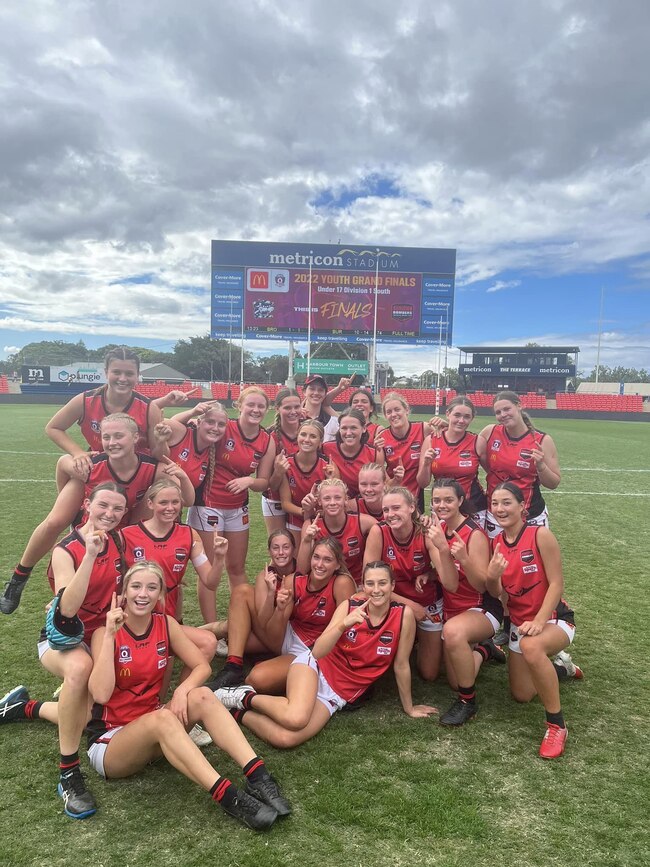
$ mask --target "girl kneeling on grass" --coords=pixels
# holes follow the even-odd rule
[[[178,770],[201,787],[231,815],[255,831],[268,828],[278,816],[290,814],[290,806],[233,720],[210,691],[202,685],[210,673],[210,666],[172,618],[155,609],[164,594],[164,575],[156,563],[143,561],[130,568],[124,578],[121,603],[118,607],[115,595],[104,628],[97,630],[92,640],[93,670],[88,684],[95,703],[90,724],[88,756],[91,764],[105,778],[117,779],[137,773],[162,755]],[[215,770],[186,733],[196,723],[202,724],[217,745],[242,767],[246,778],[246,791],[241,791]],[[171,655],[177,656],[192,670],[188,677],[177,687],[168,703],[160,707],[159,698],[162,681]]]
[[[436,712],[434,707],[412,704],[409,658],[415,637],[415,619],[410,609],[403,604],[390,601],[394,583],[390,567],[385,562],[371,562],[366,565],[363,575],[363,594],[340,603],[329,625],[317,640],[311,651],[307,650],[293,660],[287,680],[286,697],[262,695],[249,686],[223,687],[215,692],[225,706],[233,710],[235,718],[264,740],[276,747],[291,748],[311,739],[325,726],[333,714],[347,703],[355,701],[386,671],[393,666],[403,709],[408,716],[416,718],[426,717]]]
[[[560,552],[556,538],[547,527],[527,525],[523,492],[512,482],[503,482],[495,487],[489,507],[503,531],[492,542],[493,554],[487,570],[487,589],[494,598],[507,593],[511,621],[508,666],[511,692],[516,701],[529,702],[537,693],[545,709],[547,729],[539,750],[540,757],[548,759],[563,755],[567,732],[560,704],[559,681],[568,677],[579,679],[584,675],[564,650],[573,640],[575,632],[574,613],[562,598],[564,584]]]

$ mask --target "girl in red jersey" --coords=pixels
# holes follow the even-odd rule
[[[276,453],[274,468],[267,491],[262,495],[262,512],[268,533],[286,527],[287,513],[281,501],[280,486],[285,474],[283,459],[298,453],[298,434],[302,418],[300,397],[297,391],[291,388],[284,388],[279,390],[275,400],[276,412],[274,423],[268,430],[275,442]]]
[[[358,477],[361,466],[370,462],[384,464],[384,453],[382,449],[365,442],[366,424],[365,417],[360,410],[349,408],[341,413],[339,417],[339,428],[335,440],[324,444],[323,453],[338,469],[340,477],[345,481],[350,497],[355,497],[359,494],[358,483]]]
[[[201,629],[213,629],[217,637],[228,636],[228,654],[224,667],[209,684],[213,690],[221,686],[237,685],[244,682],[243,665],[244,654],[280,654],[286,630],[284,615],[275,617],[277,595],[281,588],[291,592],[293,585],[293,578],[296,571],[295,544],[292,533],[286,529],[271,532],[268,541],[270,561],[258,574],[254,586],[247,583],[234,588],[230,597],[227,622],[206,625]]]
[[[290,806],[230,716],[203,684],[211,668],[173,618],[156,610],[164,592],[164,577],[157,564],[142,560],[126,573],[119,607],[115,597],[104,628],[97,631],[92,641],[93,667],[88,686],[95,701],[91,720],[88,753],[90,762],[97,772],[109,779],[123,778],[143,770],[147,765],[163,756],[178,770],[201,787],[231,815],[256,831],[269,827],[279,814],[288,815]],[[217,745],[242,767],[247,780],[245,792],[240,790],[213,768],[187,734],[187,728],[201,722]],[[175,690],[169,702],[161,708],[159,701],[162,679],[173,655],[180,657],[192,672]]]
[[[122,412],[105,417],[100,423],[103,452],[91,458],[91,471],[78,474],[73,456],[67,455],[59,459],[58,465],[69,479],[59,494],[50,512],[33,532],[20,560],[0,599],[0,610],[6,614],[12,613],[18,606],[23,589],[34,567],[52,548],[65,527],[75,521],[84,500],[97,485],[107,481],[115,482],[123,487],[127,496],[127,508],[122,518],[123,525],[146,515],[146,505],[143,501],[147,489],[158,477],[174,478],[181,487],[184,505],[190,505],[194,499],[194,491],[185,473],[167,457],[160,462],[150,457],[136,453],[138,432],[135,420]]]
[[[76,395],[51,418],[44,431],[56,445],[74,458],[77,471],[90,470],[90,452],[101,452],[100,422],[106,415],[123,412],[134,418],[138,427],[139,437],[139,451],[149,453],[148,449],[155,444],[154,427],[161,419],[161,408],[176,405],[187,400],[187,395],[180,391],[173,391],[164,397],[153,401],[134,390],[138,382],[140,362],[138,355],[127,346],[120,346],[108,352],[105,357],[106,385]],[[90,450],[86,452],[67,432],[74,424],[78,424]],[[66,479],[57,477],[60,491]]]
[[[311,739],[325,726],[333,714],[350,702],[356,701],[384,672],[393,667],[403,710],[411,718],[424,718],[436,712],[435,708],[424,705],[413,705],[409,659],[415,636],[415,619],[409,608],[392,600],[394,580],[389,566],[381,561],[366,564],[363,577],[363,594],[342,602],[338,607],[329,625],[317,640],[311,652],[307,649],[292,662],[287,680],[286,698],[260,694],[250,686],[228,687],[217,690],[217,696],[228,708],[237,709],[234,716],[259,737],[276,747],[291,748]]]
[[[557,450],[553,440],[549,435],[535,429],[527,413],[522,411],[520,398],[514,391],[504,391],[495,396],[493,406],[497,423],[485,426],[480,433],[477,443],[482,464],[487,474],[487,497],[489,503],[498,484],[505,481],[512,481],[523,491],[527,513],[527,521],[538,526],[548,526],[548,513],[539,485],[556,490],[561,479]],[[488,512],[486,519],[486,528],[491,538],[499,532],[498,521]]]
[[[332,462],[325,459],[320,453],[324,432],[323,426],[317,420],[307,419],[300,424],[297,438],[298,450],[293,456],[279,455],[276,461],[283,475],[280,485],[281,506],[288,517],[287,525],[298,546],[304,519],[302,500],[325,478],[338,476],[338,471]]]
[[[243,389],[237,402],[240,417],[228,421],[225,435],[218,445],[214,464],[210,464],[199,502],[188,512],[187,523],[198,531],[208,553],[215,528],[228,540],[226,563],[231,588],[246,581],[245,566],[249,535],[249,491],[263,492],[267,488],[273,469],[276,445],[270,435],[261,425],[268,406],[268,397],[259,387],[251,386]],[[217,620],[215,593],[203,587],[200,596],[201,609],[206,623]]]
[[[502,618],[502,604],[486,591],[487,568],[490,556],[488,539],[478,524],[466,514],[465,492],[456,479],[439,479],[434,482],[432,497],[433,509],[438,518],[459,575],[458,587],[453,593],[442,584],[443,606],[443,642],[446,674],[452,689],[458,690],[458,699],[440,719],[441,724],[456,726],[461,725],[476,715],[475,682],[480,665],[490,658],[505,664],[505,653],[491,641]]]
[[[214,452],[217,443],[223,439],[228,421],[228,416],[222,404],[216,401],[198,403],[193,409],[179,414],[166,420],[155,428],[156,442],[155,456],[167,455],[184,470],[196,491],[201,487],[208,472],[210,460],[214,461]]]
[[[480,463],[477,447],[477,435],[467,430],[475,415],[474,404],[466,397],[460,396],[453,399],[448,405],[446,411],[447,423],[445,428],[439,426],[424,440],[416,482],[425,490],[433,480],[455,478],[463,488],[465,500],[475,521],[484,526],[487,504],[486,495],[479,481],[478,474]]]
[[[377,417],[372,393],[364,388],[359,388],[352,393],[349,400],[349,404],[350,408],[358,410],[362,413],[365,419],[366,431],[366,442],[372,445],[379,427],[378,423],[371,419]]]
[[[378,521],[383,520],[382,502],[387,482],[387,474],[384,466],[371,462],[362,466],[359,472],[359,496],[357,500],[357,508],[360,514],[366,514]]]
[[[84,628],[83,643],[64,650],[49,644],[44,628],[38,643],[39,659],[46,670],[64,681],[57,701],[40,702],[29,699],[29,694],[23,690],[23,705],[16,719],[41,719],[58,725],[60,756],[58,792],[64,800],[64,812],[71,818],[82,819],[95,814],[97,807],[93,797],[87,789],[80,768],[78,751],[82,734],[88,718],[89,702],[88,681],[92,668],[89,647],[93,633],[104,624],[113,594],[119,589],[125,569],[121,541],[116,529],[126,509],[126,496],[124,490],[114,483],[106,483],[94,489],[83,505],[88,518],[84,525],[71,533],[54,548],[48,571],[51,585],[58,599],[55,622],[60,629],[63,621],[78,617]]]
[[[182,510],[182,499],[179,487],[172,480],[162,480],[156,482],[147,490],[145,501],[151,517],[134,525],[126,526],[122,531],[125,549],[125,558],[128,566],[143,560],[156,561],[163,571],[165,579],[165,613],[182,623],[183,581],[188,564],[192,562],[200,583],[212,590],[218,585],[224,566],[227,541],[215,534],[213,538],[213,557],[211,563],[204,549],[203,544],[197,532],[179,521]],[[206,660],[211,661],[216,651],[217,639],[214,634],[195,627],[183,625],[183,631],[199,649]]]
[[[395,599],[404,603],[413,610],[418,625],[418,671],[423,679],[433,681],[439,676],[442,651],[442,600],[439,580],[422,581],[435,570],[441,581],[445,581],[451,591],[456,589],[458,577],[445,541],[422,527],[414,496],[406,488],[399,487],[389,490],[383,497],[382,505],[384,520],[370,529],[363,562],[383,560],[391,566],[395,579]],[[445,549],[442,553],[437,544]]]
[[[382,403],[382,412],[389,424],[389,428],[379,428],[375,438],[375,445],[384,450],[389,479],[393,480],[393,484],[405,487],[412,493],[422,512],[424,507],[423,494],[417,480],[418,471],[425,438],[431,433],[431,425],[427,422],[409,422],[410,407],[404,397],[395,391],[385,397]]]
[[[537,694],[545,708],[547,729],[539,750],[540,757],[549,759],[559,757],[564,751],[567,733],[560,702],[559,680],[569,677],[582,678],[582,673],[565,650],[573,640],[575,632],[575,616],[562,599],[564,584],[560,550],[556,539],[547,527],[527,524],[524,494],[513,482],[502,482],[495,487],[489,506],[503,531],[492,543],[493,554],[487,570],[487,589],[494,597],[507,594],[511,621],[508,664],[511,693],[517,701],[528,702]]]
[[[297,569],[291,587],[283,587],[277,592],[272,628],[276,631],[278,624],[284,624],[284,636],[280,657],[257,664],[247,677],[247,683],[253,685],[257,691],[268,693],[283,692],[292,659],[304,650],[310,648],[328,624],[337,606],[354,594],[356,586],[347,569],[340,544],[330,537],[317,541],[311,554],[308,572],[302,573]]]
[[[347,488],[342,479],[329,478],[321,482],[317,491],[317,512],[313,521],[306,520],[303,526],[297,558],[297,567],[300,572],[307,568],[315,540],[330,537],[336,539],[341,546],[345,562],[350,574],[356,583],[360,583],[367,537],[371,529],[376,523],[375,519],[366,514],[350,513],[346,510],[347,500]]]

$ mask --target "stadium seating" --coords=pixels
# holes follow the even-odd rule
[[[186,392],[192,397],[201,398],[202,394],[200,386],[195,386],[191,381],[185,381],[181,383],[170,384],[160,380],[150,383],[140,383],[137,387],[137,391],[147,397],[155,399],[163,396],[174,390],[178,390]]]
[[[8,381],[6,375],[2,375],[0,378],[0,394],[4,394],[9,393],[9,388]]]
[[[558,410],[565,410],[595,412],[616,412],[639,413],[643,411],[643,399],[641,395],[592,394],[564,393],[556,393],[556,406]]]

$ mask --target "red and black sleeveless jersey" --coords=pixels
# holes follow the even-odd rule
[[[318,534],[317,540],[330,536],[336,539],[341,545],[345,562],[355,583],[360,585],[363,568],[363,560],[366,542],[366,536],[362,533],[359,515],[355,513],[349,513],[341,530],[335,532],[329,528],[323,516],[319,517],[317,521]]]
[[[369,509],[367,504],[364,499],[360,495],[356,499],[358,513],[368,515],[373,518],[379,522],[383,519],[383,511],[380,504],[379,512],[374,512]]]
[[[524,525],[516,540],[509,544],[502,533],[490,540],[492,552],[498,542],[501,552],[508,564],[501,578],[502,585],[508,596],[508,606],[512,623],[517,626],[528,620],[534,619],[540,610],[549,586],[540,552],[537,543],[537,535],[539,527]]]
[[[216,447],[216,461],[211,485],[205,484],[203,494],[203,505],[213,508],[234,509],[240,508],[248,503],[248,489],[239,494],[232,494],[226,490],[226,486],[232,479],[249,476],[256,471],[260,462],[269,449],[271,438],[267,431],[261,428],[255,437],[247,439],[241,430],[238,420],[228,420],[225,434]]]
[[[316,640],[328,625],[337,607],[337,603],[334,598],[334,584],[337,576],[336,572],[324,587],[319,590],[309,590],[309,576],[302,574],[295,574],[293,582],[293,607],[290,619],[291,624],[297,636],[304,642],[307,647],[312,647]]]
[[[380,677],[392,666],[398,650],[404,614],[404,604],[392,602],[384,620],[376,626],[372,626],[367,618],[360,624],[355,624],[344,632],[330,652],[318,661],[319,669],[335,693],[348,702],[353,701],[364,693],[372,683]],[[349,610],[362,604],[364,599],[354,598],[348,601]]]
[[[388,475],[392,478],[401,458],[405,471],[402,486],[406,487],[418,500],[421,490],[417,482],[417,476],[422,449],[422,445],[425,438],[424,422],[410,422],[407,432],[403,437],[396,437],[389,427],[378,432],[384,442],[384,451]]]
[[[459,583],[456,592],[450,592],[441,583],[441,589],[443,601],[443,617],[445,621],[471,608],[482,607],[483,593],[472,587],[460,563],[454,559],[455,565],[459,575]],[[469,517],[455,530],[469,549],[470,539],[474,532],[483,533],[482,529]],[[441,520],[441,526],[445,534],[450,549],[456,540],[454,534],[448,532],[445,522]]]
[[[494,488],[501,482],[512,481],[522,490],[529,519],[537,517],[545,508],[545,503],[541,493],[537,468],[532,456],[532,450],[541,448],[541,443],[546,434],[540,431],[528,431],[521,437],[514,439],[509,436],[504,426],[495,424],[490,434],[487,442],[486,457],[488,465],[487,476],[487,496],[489,509]]]
[[[175,445],[170,445],[170,458],[184,470],[195,490],[199,488],[203,482],[208,471],[210,446],[200,451],[197,444],[197,430],[195,426],[191,425],[186,428],[185,434],[180,442]]]
[[[165,613],[179,620],[180,590],[187,567],[190,560],[193,541],[192,529],[186,525],[175,523],[169,532],[162,538],[154,537],[141,522],[123,529],[122,533],[125,544],[125,555],[128,567],[141,560],[152,560],[158,563],[163,571],[165,579]]]
[[[289,437],[283,430],[278,430],[274,427],[267,428],[267,430],[275,444],[276,455],[280,455],[283,450],[287,457],[294,455],[298,452],[297,438]],[[280,495],[279,490],[274,490],[269,488],[264,492],[264,496],[268,499],[276,501],[280,501]]]
[[[380,425],[374,422],[369,422],[366,426],[367,444],[372,445],[374,444],[374,440],[378,430],[380,429]]]
[[[390,565],[395,579],[395,592],[425,607],[435,604],[440,596],[439,583],[436,578],[434,569],[426,546],[424,533],[417,532],[418,528],[414,526],[413,530],[405,542],[398,541],[387,524],[381,522],[379,526],[382,536],[382,551],[380,559]],[[427,573],[432,573],[421,594],[416,590],[415,581],[418,576]]]
[[[84,641],[89,644],[95,629],[105,625],[106,614],[110,608],[113,593],[121,590],[123,563],[113,535],[108,535],[103,550],[96,558],[92,568],[86,594],[77,615],[84,624]],[[60,541],[56,547],[63,548],[72,559],[74,571],[78,571],[86,551],[85,539],[75,530]],[[51,560],[46,571],[52,591],[55,592],[55,578]]]
[[[347,485],[349,498],[353,498],[359,495],[358,484],[359,472],[364,464],[376,461],[376,448],[371,445],[361,445],[355,456],[351,457],[345,456],[341,450],[340,443],[334,440],[323,445],[323,454],[334,463],[338,470],[340,477]]]
[[[93,707],[91,727],[95,730],[107,729],[125,725],[158,707],[161,687],[167,666],[172,655],[167,616],[153,611],[150,626],[143,635],[135,636],[126,624],[115,635],[114,657],[115,675],[115,687],[107,704],[102,705],[95,703]]]
[[[438,437],[432,437],[431,444],[434,451],[434,458],[431,465],[431,472],[434,480],[451,478],[457,480],[462,487],[466,498],[474,513],[486,509],[487,503],[486,496],[478,478],[480,463],[476,447],[477,435],[467,431],[457,443],[448,443],[444,432]]]
[[[107,387],[105,385],[98,388],[84,392],[82,415],[78,422],[82,434],[88,443],[91,450],[101,452],[102,448],[100,424],[105,417],[110,414],[105,403],[105,395]],[[140,437],[136,448],[139,453],[149,454],[148,434],[150,399],[134,391],[130,401],[122,411],[130,416],[136,421]]]
[[[95,487],[105,482],[114,482],[120,485],[125,489],[127,498],[127,507],[124,515],[119,525],[120,529],[129,524],[131,515],[135,508],[143,499],[148,489],[154,481],[158,463],[153,457],[137,454],[138,464],[134,473],[127,479],[122,479],[112,470],[108,454],[102,453],[92,457],[92,468],[85,484],[84,498],[88,498]],[[81,524],[86,522],[87,517],[85,514]]]
[[[298,464],[295,455],[288,458],[289,468],[287,471],[286,476],[290,491],[292,503],[300,508],[302,501],[306,495],[310,493],[314,484],[318,484],[326,478],[326,472],[328,465],[327,461],[320,456],[317,457],[311,469],[307,471],[303,471]]]

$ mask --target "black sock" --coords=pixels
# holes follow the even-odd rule
[[[257,756],[256,756],[243,767],[243,772],[244,774],[250,782],[254,782],[268,775],[268,771],[267,771],[263,760]]]
[[[475,686],[474,684],[469,687],[458,687],[458,694],[461,701],[466,702],[474,701],[476,696]]]
[[[509,634],[511,626],[511,620],[509,615],[504,615],[503,620],[503,631],[507,634]]]
[[[60,754],[60,772],[62,776],[75,768],[79,767],[80,763],[78,751],[73,752],[75,753],[68,755]]]
[[[238,656],[228,655],[224,667],[226,669],[241,672],[243,669],[243,658]]]
[[[25,705],[23,710],[25,718],[31,720],[40,718],[40,709],[43,703],[44,702],[33,700],[29,700]]]
[[[546,721],[557,726],[561,728],[565,728],[565,723],[563,715],[561,710],[556,713],[551,713],[546,710]]]
[[[564,666],[553,662],[553,666],[557,674],[558,680],[562,681],[568,678],[568,672]]]
[[[18,563],[14,570],[13,575],[17,578],[21,579],[25,579],[29,578],[34,567],[32,566],[25,566],[21,564],[23,563]]]
[[[219,776],[214,784],[210,789],[210,794],[212,799],[227,807],[233,803],[237,795],[237,790],[230,780],[224,777]]]
[[[238,708],[229,709],[230,714],[234,718],[236,722],[241,723],[241,722],[246,711]]]
[[[479,654],[482,658],[482,661],[485,662],[490,658],[490,654],[487,648],[481,643],[474,645],[473,650]]]

